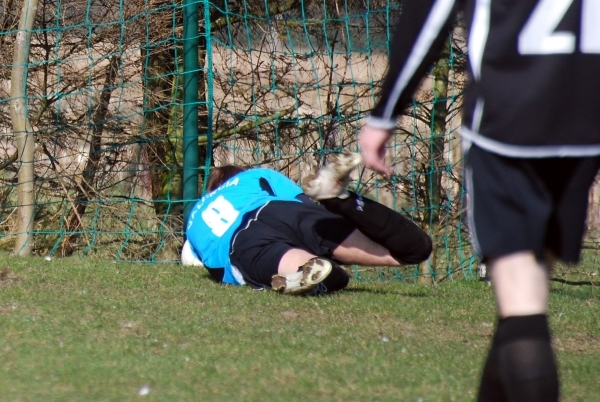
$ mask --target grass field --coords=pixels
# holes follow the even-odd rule
[[[416,401],[474,401],[480,368],[493,330],[494,305],[490,286],[476,282],[456,281],[428,287],[399,282],[353,282],[348,290],[333,296],[317,298],[295,298],[262,291],[213,285],[201,270],[175,265],[126,264],[86,259],[23,259],[1,254],[0,271],[0,401]],[[562,379],[563,401],[600,401],[600,294],[595,288],[554,284],[551,299],[551,320]]]

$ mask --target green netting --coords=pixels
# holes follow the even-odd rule
[[[197,186],[201,191],[210,166],[231,163],[275,168],[299,182],[308,172],[325,163],[330,153],[357,149],[357,135],[366,114],[373,105],[387,64],[387,55],[394,18],[401,12],[401,2],[375,1],[265,1],[245,0],[225,2],[40,0],[32,33],[24,87],[30,127],[26,131],[35,143],[33,188],[35,199],[32,234],[33,252],[42,255],[79,255],[148,262],[177,260],[182,242],[184,206],[189,206]],[[388,153],[396,175],[385,181],[366,169],[356,173],[352,185],[359,192],[407,214],[430,232],[436,244],[434,256],[423,266],[397,269],[355,270],[358,278],[404,278],[426,273],[440,278],[470,276],[475,261],[468,245],[463,207],[464,197],[460,167],[462,158],[457,132],[464,79],[464,43],[459,24],[448,36],[448,46],[399,124]],[[23,1],[16,1],[2,10],[0,122],[2,126],[0,146],[1,247],[13,250],[18,232],[18,173],[25,161],[15,156],[17,133],[10,119],[12,58]]]

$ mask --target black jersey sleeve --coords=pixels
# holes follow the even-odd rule
[[[376,128],[389,129],[394,128],[398,117],[409,103],[424,74],[439,55],[446,39],[460,1],[454,0],[404,0],[402,8],[402,13],[397,22],[390,47],[388,71],[384,79],[378,101],[367,120],[368,125]]]

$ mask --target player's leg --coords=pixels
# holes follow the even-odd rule
[[[341,217],[331,214],[321,207],[311,203],[307,204],[296,202],[277,202],[270,203],[259,211],[234,237],[230,258],[232,263],[242,274],[247,283],[257,288],[273,288],[283,293],[304,294],[319,286],[321,294],[326,286],[329,292],[340,290],[347,286],[350,278],[347,272],[333,260],[332,249],[344,240],[354,228]]]
[[[314,255],[302,249],[294,248],[283,234],[274,229],[259,215],[237,233],[232,244],[230,258],[232,265],[238,269],[247,284],[257,289],[270,288],[285,293],[298,295],[308,293],[320,283],[331,273],[332,267],[330,263],[321,261]]]
[[[419,228],[407,219],[382,205],[371,201],[379,207],[373,208],[366,208],[366,212],[358,212],[359,220],[343,219],[337,214],[333,215],[319,206],[304,206],[305,209],[317,209],[319,215],[314,221],[319,221],[313,234],[301,229],[297,233],[304,233],[303,239],[305,245],[313,250],[319,250],[319,246],[314,243],[328,241],[327,247],[316,252],[323,257],[333,259],[347,265],[384,266],[399,266],[403,264],[421,262],[427,258],[431,249],[431,242],[428,236]],[[292,250],[281,258],[280,272],[293,269],[313,255],[302,250]],[[338,290],[346,287],[350,279],[346,271],[333,262],[332,274],[324,283],[331,290]],[[373,232],[379,230],[384,234],[377,234],[380,239],[379,243],[374,241],[358,229],[348,230],[357,224],[357,220],[375,237]],[[382,209],[387,219],[381,219],[378,225],[369,226],[369,222],[378,221],[367,214],[375,214]],[[387,235],[388,231],[384,227],[384,220],[386,224],[396,225],[396,229]],[[356,199],[352,192],[346,201],[351,202]],[[389,244],[392,251],[381,244]],[[389,211],[395,216],[390,218]],[[396,219],[399,215],[401,221]],[[307,216],[311,215],[306,210]],[[306,222],[311,222],[310,217]]]
[[[330,212],[321,206],[313,203],[276,203],[270,203],[263,219],[269,219],[269,224],[285,236],[290,243],[320,258],[327,259],[332,263],[332,272],[323,282],[322,290],[326,287],[329,292],[340,290],[348,285],[350,276],[347,270],[337,264],[340,262],[350,264],[366,262],[370,265],[398,265],[385,248],[374,243],[359,232],[351,222],[339,215]],[[293,252],[281,258],[281,263],[287,265],[292,269],[304,258],[299,252]],[[299,258],[290,263],[285,261],[294,258]]]
[[[296,249],[294,248],[287,251],[281,258],[279,263],[278,274],[272,276],[271,286],[274,290],[289,294],[303,294],[308,293],[317,295],[321,295],[338,291],[346,288],[350,280],[350,276],[346,270],[342,267],[333,259],[316,256],[302,249]],[[334,257],[338,258],[334,250]]]
[[[534,160],[505,158],[472,146],[467,155],[466,179],[468,188],[470,229],[474,246],[488,264],[498,307],[498,322],[481,380],[478,401],[557,401],[559,394],[559,383],[547,317],[549,265],[545,262],[549,252],[564,261],[574,262],[578,261],[587,208],[588,190],[594,179],[600,162],[599,158],[553,158]]]
[[[302,249],[296,249],[294,248],[287,251],[282,257],[279,263],[278,273],[272,276],[271,285],[272,289],[282,293],[299,295],[309,293],[318,290],[317,294],[330,293],[345,288],[349,280],[347,273],[333,261],[322,257],[318,257]],[[341,275],[344,283],[340,284],[339,274],[338,270],[342,270]]]
[[[425,231],[409,219],[397,212],[375,201],[368,199],[349,191],[347,199],[333,198],[320,200],[321,204],[330,211],[339,214],[351,222],[364,235],[374,243],[380,245],[390,253],[394,259],[402,264],[413,264],[422,262],[428,258],[432,249],[432,241]],[[373,249],[374,245],[369,245],[369,249]]]
[[[333,251],[333,256],[338,260],[344,264],[352,264],[370,266],[399,266],[403,263],[393,257],[388,249],[370,239],[359,230],[355,230],[342,242]]]
[[[545,263],[539,262],[532,252],[519,252],[489,261],[490,273],[498,308],[499,317],[520,316],[538,314],[546,314],[548,307],[548,289],[549,283],[548,268]]]
[[[332,263],[332,272],[323,282],[323,286],[320,287],[324,294],[340,290],[346,287],[350,281],[350,277],[347,271],[336,263],[336,261],[346,265],[383,266],[399,266],[403,263],[396,260],[384,246],[374,242],[358,230],[353,230],[347,238],[333,248],[331,254],[327,259]],[[290,250],[290,253],[282,258],[280,267],[287,266],[289,270],[293,270],[302,259],[308,257],[303,257],[303,250]],[[327,257],[318,257],[323,261]]]
[[[282,274],[297,272],[298,268],[310,260],[316,257],[315,255],[303,249],[291,248],[282,256],[279,262],[278,269],[277,273]]]
[[[496,330],[484,371],[478,401],[557,401],[559,393],[559,384],[556,364],[551,344],[551,339],[547,316],[548,298],[548,270],[544,264],[539,262],[532,252],[520,252],[489,261],[491,281],[495,292],[499,317]]]
[[[399,213],[379,203],[361,196],[346,189],[351,171],[361,162],[360,154],[354,153],[345,153],[332,156],[329,163],[316,174],[308,176],[303,183],[303,188],[305,193],[322,204],[328,210],[344,217],[373,242],[381,245],[388,250],[397,262],[406,263],[418,263],[427,259],[432,249],[432,243],[430,237],[420,228],[416,224]],[[360,239],[362,244],[376,252],[381,252],[372,245]]]

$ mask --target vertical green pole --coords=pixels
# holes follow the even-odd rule
[[[198,196],[198,179],[199,165],[198,152],[199,148],[198,139],[198,56],[199,32],[198,0],[184,0],[183,17],[183,131],[183,184],[184,212],[184,225],[186,225],[190,213]]]

